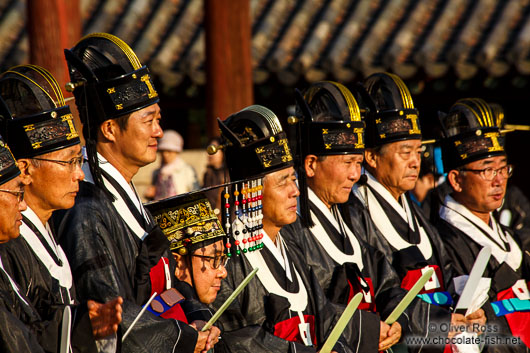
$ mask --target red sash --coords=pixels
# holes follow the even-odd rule
[[[515,312],[510,314],[504,315],[507,321],[513,336],[520,337],[524,344],[528,347],[530,347],[530,312]],[[498,293],[497,294],[497,300],[503,300],[508,299],[517,298],[511,287]]]
[[[430,281],[426,283],[425,287],[418,294],[433,293],[446,290],[444,288],[443,276],[440,268],[436,265],[428,265],[428,267],[433,268],[439,283],[437,287],[429,288],[436,285]],[[406,275],[402,280],[401,287],[406,290],[410,290],[417,281],[423,274],[422,269],[417,269],[413,270],[409,270]],[[426,287],[430,289],[425,290]]]
[[[299,318],[300,317],[296,316],[291,318],[277,323],[274,328],[274,335],[283,339],[293,342],[298,342],[304,344],[304,342],[300,334],[298,325],[301,323]],[[313,315],[304,315],[305,322],[310,324],[310,331],[312,340],[314,347],[318,343],[316,342],[315,327],[315,319]]]
[[[352,284],[348,279],[349,290],[348,304],[355,294],[359,293],[363,293],[363,298],[358,308],[359,309],[372,312],[376,312],[376,307],[374,290],[371,278],[364,278],[364,281],[368,284],[369,288],[369,293],[371,302],[366,302],[367,296],[362,290],[360,283]]]
[[[167,258],[162,257],[159,261],[155,266],[151,268],[150,272],[151,290],[151,295],[156,291],[159,295],[166,290],[166,281],[164,265],[163,259],[167,265],[169,262]],[[188,321],[183,310],[182,309],[180,304],[176,304],[168,310],[159,316],[168,319],[175,319],[184,323],[188,323]]]

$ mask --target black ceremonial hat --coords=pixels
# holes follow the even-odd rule
[[[73,117],[69,108],[66,104],[58,83],[48,71],[41,67],[33,65],[23,65],[14,67],[4,72],[0,78],[0,94],[4,103],[0,105],[1,113],[1,132],[12,149],[15,158],[28,158],[69,147],[81,143],[73,122]]]
[[[259,105],[253,105],[229,116],[225,121],[217,120],[221,131],[221,143],[224,147],[227,166],[231,181],[254,179],[269,173],[286,168],[293,165],[293,159],[286,136],[276,115],[269,109]]]
[[[495,115],[490,106],[483,100],[479,98],[466,98],[459,100],[453,105],[448,113],[440,117],[440,121],[443,129],[442,152],[444,166],[444,170],[448,171],[478,160],[495,156],[501,156],[506,154],[504,148],[504,142],[505,138],[500,134],[500,130],[498,125],[501,115]]]
[[[327,155],[364,153],[364,128],[365,124],[362,119],[369,108],[360,103],[364,103],[369,98],[366,93],[363,101],[359,93],[355,98],[352,92],[340,83],[328,81],[313,83],[304,93],[303,99],[297,95],[297,115],[300,126],[296,142],[299,147],[301,161],[309,154],[320,156]]]
[[[106,120],[126,115],[159,102],[159,98],[152,81],[148,68],[142,65],[134,52],[126,43],[116,36],[106,33],[94,33],[83,37],[71,50],[65,49],[65,56],[68,64],[71,81],[67,85],[67,90],[73,90],[83,124],[88,118],[90,123],[99,124]]]
[[[1,135],[0,137],[0,185],[4,184],[12,179],[16,177],[21,173],[18,167],[14,157],[9,148],[5,143]]]
[[[371,148],[388,143],[405,140],[418,139],[422,138],[418,112],[415,108],[409,91],[401,78],[394,74],[388,73],[377,73],[370,76],[365,80],[364,85],[374,102],[377,109],[377,113],[372,115],[368,115],[366,121],[366,145]]]

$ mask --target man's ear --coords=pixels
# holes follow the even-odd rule
[[[308,178],[314,177],[316,168],[317,168],[318,158],[316,155],[310,155],[312,154],[305,156],[304,163],[304,167],[306,174]]]
[[[365,149],[364,158],[364,162],[370,167],[374,169],[378,168],[377,167],[377,155],[373,149]]]
[[[460,175],[460,171],[453,169],[454,170],[450,170],[447,176],[447,179],[452,188],[455,192],[460,192],[463,190],[462,185],[462,176]]]
[[[187,263],[185,258],[181,255],[176,252],[172,252],[172,254],[176,262],[175,277],[181,281],[185,280],[188,274],[187,267]]]
[[[28,185],[31,184],[32,179],[32,175],[34,168],[29,159],[22,158],[17,160],[18,168],[19,168],[21,172],[20,176],[21,180],[24,185]]]
[[[100,131],[103,137],[107,140],[111,142],[115,142],[116,140],[116,135],[119,130],[119,127],[114,119],[109,119],[105,121],[100,125]]]

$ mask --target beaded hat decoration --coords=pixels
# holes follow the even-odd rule
[[[209,153],[214,153],[220,149],[225,149],[225,158],[230,178],[233,182],[232,187],[224,187],[225,211],[223,215],[223,221],[228,238],[226,246],[228,256],[258,250],[263,247],[262,218],[262,204],[263,176],[269,173],[293,166],[293,160],[286,136],[282,129],[277,116],[270,110],[260,105],[252,105],[230,116],[225,121],[217,120],[221,131],[221,144],[215,147],[209,146]]]
[[[224,239],[226,235],[205,194],[201,192],[193,192],[149,203],[145,205],[169,240],[171,251],[176,251],[181,255],[186,255],[195,249],[216,241]]]
[[[448,114],[441,114],[440,117],[443,133],[442,144],[442,150],[444,170],[448,171],[478,160],[495,156],[500,156],[505,155],[504,145],[505,137],[501,135],[499,127],[497,124],[502,122],[502,116],[494,114],[489,104],[479,98],[465,98],[457,101],[451,108]]]
[[[9,148],[5,143],[1,135],[0,138],[0,185],[5,183],[16,177],[20,174],[20,171],[17,164],[15,159]],[[1,101],[0,104],[4,104]]]
[[[83,107],[79,109],[82,120],[91,119],[93,123],[100,123],[106,120],[126,115],[153,104],[158,103],[159,99],[147,67],[142,65],[134,52],[126,43],[116,36],[106,33],[94,33],[83,37],[71,50],[65,49],[65,56],[68,63],[71,81],[67,85],[67,90],[74,92],[77,104]],[[86,108],[88,114],[83,113]]]
[[[0,132],[6,138],[6,142],[10,145],[16,158],[29,158],[72,146],[80,143],[79,136],[75,128],[72,115],[70,109],[66,104],[60,88],[54,77],[44,68],[34,65],[24,65],[14,67],[4,72],[0,78],[0,95],[5,103],[0,106],[2,113]]]
[[[388,143],[404,140],[417,139],[422,139],[418,110],[414,106],[409,90],[401,79],[397,75],[389,73],[377,73],[370,76],[365,80],[364,85],[375,104],[377,111],[375,114],[367,116],[366,123],[366,145],[371,148]]]

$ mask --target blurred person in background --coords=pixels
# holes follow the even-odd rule
[[[153,171],[152,186],[147,189],[144,196],[148,199],[153,199],[158,200],[185,193],[199,189],[199,184],[196,173],[192,166],[183,160],[180,155],[183,149],[184,141],[181,135],[177,132],[173,130],[165,130],[163,137],[158,140],[158,149],[161,155],[162,160],[161,167]]]

